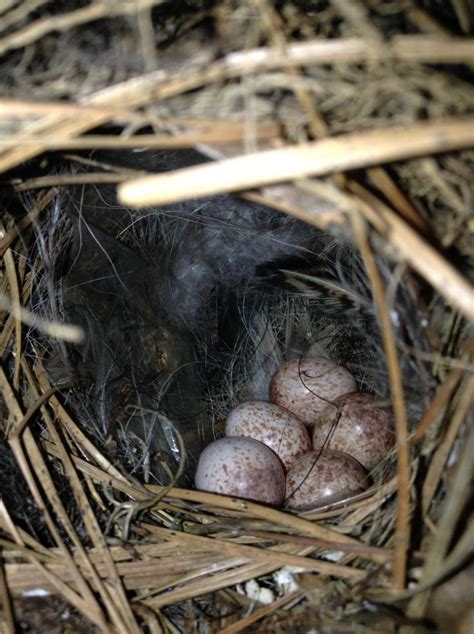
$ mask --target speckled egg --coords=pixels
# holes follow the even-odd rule
[[[364,468],[352,457],[342,452],[333,450],[322,450],[308,453],[296,461],[288,472],[286,480],[286,506],[291,509],[300,510],[306,510],[341,500],[363,490],[367,487],[366,474]]]
[[[285,493],[285,477],[282,463],[274,452],[263,444],[251,438],[239,437],[227,437],[215,441],[205,448],[200,456],[195,476],[195,486],[199,490],[239,497],[273,505],[282,505]]]
[[[352,393],[336,399],[335,403],[314,426],[313,440],[314,450],[322,447],[344,451],[360,462],[366,469],[370,470],[382,460],[393,445],[395,440],[393,417],[391,411],[374,406],[375,397],[367,393]]]
[[[227,417],[226,426],[226,436],[246,436],[262,442],[273,450],[279,457],[286,469],[290,467],[296,459],[305,453],[311,451],[312,447],[311,439],[304,424],[288,411],[273,403],[260,401],[243,402],[233,409]]]
[[[308,425],[312,425],[335,399],[342,395],[356,391],[357,387],[354,377],[345,367],[338,365],[326,358],[319,358],[299,357],[283,364],[273,376],[270,383],[269,396],[271,401],[290,411]]]

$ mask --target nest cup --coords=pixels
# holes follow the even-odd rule
[[[84,124],[58,100],[53,82],[34,96],[53,103],[59,118],[48,135],[63,151],[45,153],[31,143],[0,154],[11,188],[3,199],[20,212],[4,217],[0,245],[5,262],[1,384],[4,440],[1,445],[3,507],[1,524],[5,587],[9,624],[20,618],[33,629],[29,591],[44,588],[39,619],[45,623],[56,599],[70,603],[73,626],[122,631],[188,631],[191,618],[206,632],[218,621],[227,632],[257,627],[296,631],[307,626],[395,627],[385,608],[395,602],[398,618],[445,623],[447,616],[406,588],[408,582],[443,593],[442,583],[466,562],[469,429],[472,353],[463,297],[452,307],[450,288],[436,287],[423,259],[429,251],[432,264],[466,290],[473,256],[468,211],[470,154],[452,144],[450,154],[413,160],[401,141],[389,167],[353,164],[360,172],[344,172],[345,162],[318,178],[290,173],[272,185],[273,154],[260,164],[261,183],[242,163],[229,165],[231,193],[199,192],[207,173],[189,171],[175,202],[126,206],[117,195],[117,185],[132,178],[192,168],[211,168],[215,161],[319,139],[378,128],[380,144],[388,143],[387,130],[401,122],[418,133],[419,109],[435,127],[439,113],[461,121],[472,93],[462,67],[464,50],[454,36],[450,49],[460,66],[451,74],[445,70],[442,43],[428,49],[428,58],[409,61],[410,40],[401,39],[389,63],[382,55],[379,69],[370,62],[377,49],[375,36],[397,32],[402,19],[424,32],[427,22],[393,3],[393,19],[376,2],[366,14],[358,2],[351,11],[340,2],[322,3],[310,16],[296,1],[276,7],[254,2],[245,12],[225,3],[210,3],[199,22],[186,4],[181,13],[166,4],[137,19],[119,15],[120,30],[103,18],[100,26],[76,27],[84,39],[54,33],[38,43],[40,59],[66,41],[64,64],[68,99],[93,99],[83,110]],[[193,478],[200,452],[223,433],[222,422],[233,407],[248,400],[267,400],[270,378],[282,363],[301,356],[327,357],[351,370],[359,390],[373,393],[380,407],[396,407],[398,446],[370,473],[370,489],[341,502],[299,513],[194,491]],[[275,37],[290,46],[340,41],[343,52],[351,36],[371,49],[356,60],[347,57],[289,68],[277,56]],[[119,80],[104,84],[102,68],[138,82],[137,99],[151,81],[155,96],[139,110]],[[41,111],[11,124],[11,137],[33,134],[28,126],[46,124]],[[251,47],[261,46],[269,57],[262,67],[241,45],[244,32]],[[101,53],[92,71],[86,65],[92,40]],[[469,605],[460,601],[455,622],[469,617]],[[403,245],[415,235],[421,247],[412,254]],[[26,76],[34,82],[38,68],[26,60]],[[117,90],[124,105],[108,100],[106,90]],[[61,131],[65,125],[77,126],[64,143]],[[73,61],[83,84],[67,73]],[[54,330],[67,323],[80,330]],[[359,38],[364,25],[372,37]],[[48,574],[49,560],[58,577]],[[16,95],[27,100],[17,83]]]
[[[180,485],[191,483],[199,451],[222,432],[215,426],[236,405],[245,400],[268,400],[270,378],[283,362],[301,355],[324,356],[348,367],[357,379],[359,389],[374,392],[383,403],[389,404],[384,354],[361,260],[352,247],[339,244],[329,235],[265,207],[230,196],[201,199],[138,213],[119,206],[114,187],[95,185],[66,190],[58,195],[56,211],[42,227],[38,242],[50,267],[38,281],[34,301],[68,322],[80,326],[86,337],[80,345],[53,345],[45,359],[45,368],[52,386],[65,386],[69,404],[84,429],[105,451],[147,481],[165,485],[179,467]],[[147,166],[154,171],[196,163],[205,158],[191,153],[145,153],[121,158],[121,164],[138,169]],[[400,318],[414,333],[420,330],[405,287],[400,286]],[[402,366],[411,395],[423,389],[416,366],[409,359]],[[387,280],[392,273],[387,262],[379,261]],[[112,157],[96,154],[90,160],[107,163]]]

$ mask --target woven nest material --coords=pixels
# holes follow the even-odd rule
[[[141,1],[61,3],[9,1],[0,6],[0,199],[1,307],[0,426],[1,435],[0,574],[1,619],[6,631],[40,631],[50,624],[56,631],[153,632],[377,632],[472,631],[474,608],[468,589],[472,581],[472,518],[469,514],[472,475],[473,429],[474,213],[472,207],[474,120],[472,5],[469,0],[443,2],[382,1],[181,2]],[[63,208],[73,189],[89,186],[95,192],[113,191],[135,221],[144,209],[230,193],[304,222],[332,245],[329,254],[349,251],[360,265],[374,329],[368,358],[376,358],[378,393],[392,400],[397,440],[393,453],[373,473],[371,488],[347,500],[299,514],[178,486],[179,467],[165,456],[160,479],[154,481],[121,450],[120,441],[91,432],[78,405],[84,393],[71,384],[64,365],[54,374],[51,361],[60,350],[80,349],[81,329],[52,305],[71,245],[71,224]],[[195,150],[212,161],[155,174],[123,159],[125,150]],[[212,421],[216,426],[241,388],[231,385],[232,397],[210,393]],[[302,299],[313,328],[318,307]],[[185,430],[181,457],[195,445]],[[118,158],[106,163],[93,150]]]

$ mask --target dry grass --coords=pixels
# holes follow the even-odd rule
[[[472,450],[473,342],[461,337],[474,317],[474,293],[467,265],[462,273],[449,259],[447,248],[465,262],[473,262],[472,154],[462,150],[474,146],[472,111],[474,90],[459,74],[463,64],[466,77],[474,63],[474,39],[448,33],[433,16],[408,2],[390,3],[417,34],[383,34],[383,2],[333,2],[306,20],[297,4],[288,2],[278,14],[266,0],[248,0],[244,10],[224,1],[212,10],[183,14],[181,28],[192,33],[199,16],[208,13],[215,20],[220,56],[216,59],[214,41],[205,46],[194,34],[180,52],[180,39],[149,69],[115,68],[113,83],[85,70],[81,95],[66,66],[82,53],[74,48],[71,37],[94,20],[127,18],[135,22],[144,59],[154,58],[152,7],[164,4],[152,2],[118,2],[111,17],[111,2],[98,2],[51,17],[42,1],[6,4],[10,25],[0,37],[0,53],[16,63],[13,98],[0,98],[0,174],[50,150],[196,147],[222,160],[209,165],[122,183],[138,175],[125,172],[17,178],[6,174],[17,193],[75,182],[118,182],[123,200],[139,205],[219,192],[258,189],[244,194],[340,236],[351,234],[365,263],[380,324],[397,427],[396,473],[381,473],[370,490],[342,504],[298,515],[240,500],[189,490],[146,486],[130,477],[98,450],[69,414],[61,395],[49,384],[41,360],[25,353],[25,323],[59,339],[78,335],[63,324],[46,324],[31,314],[29,300],[41,262],[31,271],[26,268],[27,251],[34,248],[33,223],[41,223],[55,197],[55,188],[39,193],[27,215],[0,226],[0,251],[5,271],[0,281],[1,352],[0,389],[6,407],[2,428],[48,529],[51,547],[15,524],[5,503],[0,506],[0,594],[5,628],[13,632],[16,599],[38,587],[62,597],[100,632],[143,632],[175,632],[173,605],[186,632],[196,619],[204,631],[294,631],[309,614],[316,625],[338,628],[334,618],[354,620],[362,605],[398,605],[398,618],[411,617],[407,632],[427,616],[431,591],[466,563],[472,548],[472,524],[465,520]],[[436,387],[421,419],[408,423],[399,368],[401,348],[392,331],[393,288],[385,286],[376,265],[375,250],[404,264],[400,279],[411,291],[433,350],[429,360],[410,352]],[[44,79],[28,58],[58,41],[65,42],[64,70]],[[239,590],[253,578],[273,592],[273,602],[263,607]],[[280,569],[289,570],[296,585],[286,590],[273,576]],[[71,507],[57,488],[57,472],[67,477]],[[84,133],[110,124],[123,130],[118,134]],[[380,615],[380,632],[395,632],[395,622]],[[466,25],[465,2],[452,2],[461,24]],[[423,279],[431,290],[416,297]],[[65,100],[56,97],[60,77]],[[331,208],[319,213],[321,199]],[[284,86],[287,93],[282,101],[276,98]],[[121,40],[118,27],[111,48]],[[168,22],[176,19],[165,6]],[[145,194],[150,183],[154,201]]]

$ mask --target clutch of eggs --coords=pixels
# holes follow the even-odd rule
[[[226,423],[226,437],[212,443],[201,453],[195,479],[196,488],[217,493],[236,496],[277,506],[285,499],[287,508],[303,510],[340,500],[366,488],[367,482],[365,469],[370,469],[384,457],[394,442],[393,422],[390,413],[375,406],[372,394],[358,393],[355,379],[347,369],[325,358],[300,357],[281,365],[270,381],[269,395],[272,402],[254,401],[242,403],[229,412]]]

